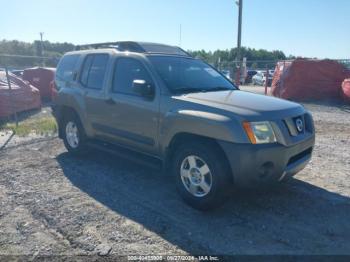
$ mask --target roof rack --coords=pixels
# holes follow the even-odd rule
[[[110,42],[90,44],[84,45],[80,45],[76,46],[75,50],[94,49],[109,48],[113,48],[117,50],[122,52],[126,52],[126,51],[139,53],[158,54],[168,54],[175,55],[186,56],[190,57],[191,55],[179,47],[161,44],[153,43],[140,42],[126,41],[121,41],[117,42]]]

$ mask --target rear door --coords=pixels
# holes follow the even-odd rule
[[[82,86],[85,105],[85,109],[86,115],[96,135],[104,135],[103,131],[99,130],[97,126],[106,124],[109,120],[108,113],[110,113],[106,111],[106,86],[108,71],[108,63],[110,62],[110,58],[109,54],[98,53],[100,54],[90,54],[85,57],[82,69],[80,76],[80,85]]]

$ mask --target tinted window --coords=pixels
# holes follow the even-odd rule
[[[81,83],[86,87],[94,89],[102,89],[108,61],[109,57],[107,54],[99,54],[97,55],[89,55],[85,60],[81,77]]]
[[[79,57],[79,55],[66,55],[68,56],[64,56],[60,62],[57,69],[56,76],[59,81],[72,81],[73,79],[73,72],[78,61]]]
[[[152,79],[145,68],[142,63],[134,59],[126,58],[122,58],[117,60],[117,61],[114,73],[113,86],[113,92],[123,93],[125,94],[140,95],[134,92],[132,86],[134,80],[144,80],[148,83],[152,83]]]
[[[235,86],[212,67],[200,60],[190,58],[178,57],[156,56],[151,56],[149,59],[164,82],[170,90],[176,93],[179,92],[200,92],[220,90],[236,90]]]
[[[81,78],[81,83],[85,86],[87,86],[88,82],[89,70],[90,72],[91,65],[93,61],[93,57],[91,54],[89,57],[88,55],[86,59],[85,59],[83,68]]]

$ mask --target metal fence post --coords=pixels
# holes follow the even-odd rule
[[[265,95],[269,94],[268,93],[268,89],[269,75],[268,65],[266,65],[266,71],[265,86]]]
[[[8,69],[9,68],[5,67],[6,76],[9,89],[9,98],[11,106],[11,114],[14,114],[16,125],[17,128],[18,126],[18,121],[17,112],[15,108],[15,106],[13,102],[12,91],[11,82],[9,76]]]
[[[237,87],[241,86],[240,85],[240,71],[241,69],[239,65],[238,67],[236,67],[237,72],[236,70],[235,82]]]

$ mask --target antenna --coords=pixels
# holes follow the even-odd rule
[[[179,46],[182,47],[182,24],[180,24],[179,39]]]

